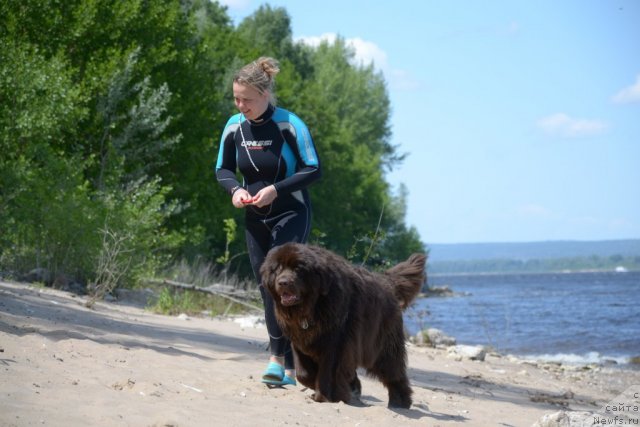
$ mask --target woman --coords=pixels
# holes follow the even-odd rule
[[[270,341],[271,357],[267,368],[263,374],[262,382],[272,385],[296,385],[295,370],[290,343],[276,322],[272,297],[260,284],[259,270],[269,249],[287,242],[306,242],[310,231],[311,209],[307,187],[321,176],[319,160],[310,133],[302,120],[292,113],[276,106],[274,91],[274,78],[279,71],[278,64],[273,58],[262,57],[238,70],[233,80],[233,94],[238,113],[229,119],[222,134],[216,168],[217,181],[230,193],[233,207],[245,209],[246,240],[252,269],[258,281],[265,309],[265,318]],[[242,185],[236,178],[236,169],[240,170],[243,177]]]

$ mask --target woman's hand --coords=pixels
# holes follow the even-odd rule
[[[234,207],[238,208],[242,208],[248,204],[252,203],[252,198],[250,194],[245,189],[241,188],[236,190],[232,197],[232,203]]]
[[[271,186],[266,187],[261,190],[254,196],[252,200],[252,204],[258,207],[262,207],[270,205],[277,197],[277,192],[274,185],[269,185]]]

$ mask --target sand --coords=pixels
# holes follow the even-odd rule
[[[577,367],[527,362],[510,357],[489,353],[484,361],[457,360],[446,350],[408,345],[410,379],[414,392],[414,405],[409,409],[388,409],[386,389],[374,379],[362,378],[363,393],[361,403],[316,403],[310,399],[312,391],[301,386],[269,389],[258,380],[268,358],[266,328],[236,319],[157,315],[125,302],[99,302],[92,310],[84,306],[85,298],[61,291],[16,283],[0,282],[0,426],[342,426],[530,426],[543,415],[562,410],[598,411],[601,406],[635,384],[640,384],[640,371],[610,367]]]

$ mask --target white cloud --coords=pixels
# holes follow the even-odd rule
[[[404,70],[398,69],[392,69],[387,75],[387,79],[391,88],[401,91],[412,91],[419,90],[422,86],[419,80],[418,80],[410,73]]]
[[[609,230],[621,231],[632,230],[634,225],[633,221],[628,220],[630,219],[624,218],[614,218],[609,221],[607,225]]]
[[[520,27],[519,23],[515,21],[511,21],[508,26],[507,29],[507,33],[510,34],[516,34],[520,32]]]
[[[219,3],[230,8],[231,9],[239,9],[243,10],[248,8],[251,5],[252,1],[250,0],[218,0]]]
[[[358,38],[354,38],[350,39],[347,39],[347,43],[355,50],[355,60],[362,65],[368,65],[372,63],[379,69],[384,70],[388,69],[387,54],[374,43]]]
[[[334,33],[324,33],[319,36],[305,36],[297,38],[295,40],[303,43],[313,47],[317,47],[324,41],[329,42],[327,43],[332,44],[337,40],[337,35]]]
[[[622,90],[612,97],[613,102],[622,104],[623,103],[627,103],[640,102],[640,73],[636,78],[636,82],[630,86],[622,89]]]
[[[539,128],[549,134],[563,137],[572,138],[591,136],[600,134],[606,130],[609,125],[601,120],[589,119],[573,118],[564,113],[557,113],[538,120],[537,124]]]
[[[528,205],[523,205],[517,208],[517,213],[522,216],[532,218],[530,217],[539,218],[548,218],[552,216],[552,212],[550,210],[543,206],[535,204],[526,204]]]
[[[592,216],[577,216],[579,217],[574,217],[569,219],[568,221],[570,225],[575,226],[594,226],[601,225],[601,221],[596,218]]]
[[[357,64],[366,66],[373,63],[376,68],[383,71],[388,69],[387,54],[379,47],[375,43],[364,40],[360,38],[349,38],[345,40],[346,45],[351,47],[354,51],[354,59]],[[330,44],[334,44],[338,36],[334,33],[325,33],[319,36],[301,37],[296,40],[311,46],[317,47],[323,42],[327,42]]]
[[[412,90],[417,89],[420,85],[418,81],[407,71],[390,67],[388,59],[387,53],[376,44],[372,42],[358,38],[347,38],[344,40],[346,45],[352,48],[354,52],[354,64],[366,66],[373,64],[376,69],[384,74],[389,85],[393,88],[399,90]],[[323,41],[333,45],[338,37],[336,33],[325,33],[319,36],[300,37],[295,40],[300,41],[308,45],[315,47],[319,46]]]

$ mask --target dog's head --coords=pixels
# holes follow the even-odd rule
[[[316,256],[313,247],[296,243],[288,243],[270,250],[260,270],[262,284],[272,296],[277,306],[289,307],[303,305],[308,307],[314,305],[318,298],[328,293],[332,282],[331,278],[327,277],[328,273],[324,261]]]

